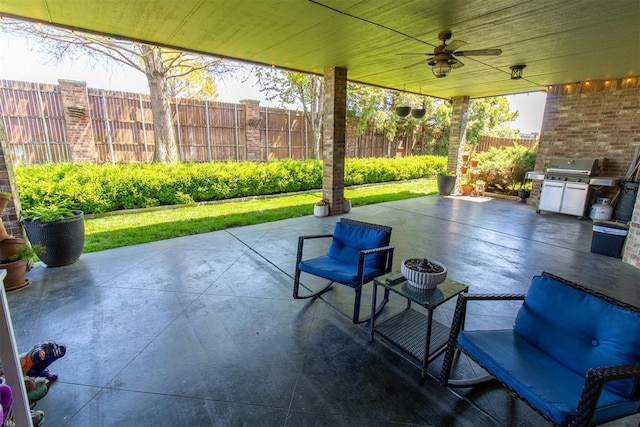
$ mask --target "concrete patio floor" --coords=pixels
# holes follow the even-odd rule
[[[431,376],[421,385],[420,370],[377,340],[370,344],[367,324],[353,325],[349,318],[354,291],[338,284],[320,299],[294,300],[291,295],[298,234],[330,233],[339,217],[316,218],[311,216],[86,254],[75,265],[48,269],[39,264],[26,275],[33,281],[28,287],[7,294],[19,351],[25,351],[38,342],[52,340],[67,344],[67,355],[49,367],[60,376],[34,408],[45,411],[45,426],[402,426],[546,426],[542,417],[499,387],[471,390],[442,388]],[[469,285],[471,292],[525,292],[533,275],[545,270],[591,287],[640,307],[640,271],[618,259],[591,253],[592,221],[552,213],[536,214],[534,207],[510,200],[430,196],[421,198],[354,208],[346,217],[393,226],[394,264],[398,269],[402,258],[428,256],[447,264],[450,278]],[[517,306],[506,304],[498,307],[470,309],[468,327],[510,327]],[[436,310],[436,319],[449,323],[455,303],[454,299]],[[404,301],[393,294],[384,316],[404,307]],[[640,418],[636,415],[609,425],[637,426]],[[371,285],[367,285],[361,312],[369,313]],[[430,374],[438,376],[441,357],[430,366]],[[303,276],[303,284],[316,285]],[[460,372],[474,368],[461,365]]]

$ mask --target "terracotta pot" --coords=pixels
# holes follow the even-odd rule
[[[350,200],[345,200],[343,210],[344,213],[346,213],[350,212],[352,207],[351,202]]]
[[[461,184],[461,189],[462,195],[463,195],[467,196],[472,194],[474,187],[472,184],[463,184],[462,186]]]
[[[8,238],[9,236],[3,223],[2,219],[0,217],[0,241],[2,241]]]
[[[462,157],[462,161],[465,162],[469,160],[469,155],[467,154],[463,154]]]
[[[477,167],[478,163],[478,160],[477,159],[473,159],[469,162],[471,162],[471,167]]]
[[[2,213],[8,204],[11,200],[12,196],[10,194],[4,193],[0,193],[0,213]]]
[[[9,237],[1,241],[0,242],[0,262],[8,261],[17,251],[21,246],[25,244],[25,239]]]
[[[19,289],[28,285],[31,282],[25,278],[25,276],[27,265],[27,260],[23,259],[15,261],[6,263],[0,263],[0,269],[4,269],[8,272],[4,279],[4,287],[6,291],[10,291],[14,290]]]
[[[467,173],[468,169],[466,166],[462,166],[460,169],[461,174],[463,175]]]

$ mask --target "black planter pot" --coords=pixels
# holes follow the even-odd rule
[[[450,176],[438,175],[437,180],[438,191],[440,195],[447,196],[452,193],[455,186],[456,178],[455,176]]]
[[[56,267],[68,265],[74,263],[79,260],[83,250],[85,234],[84,233],[84,215],[82,211],[74,210],[75,216],[51,222],[27,221],[23,220],[22,224],[29,240],[35,248],[37,254],[41,261],[49,267]]]
[[[518,192],[518,196],[521,200],[522,202],[526,202],[526,199],[530,197],[530,190],[519,189]]]

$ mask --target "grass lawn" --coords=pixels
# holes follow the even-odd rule
[[[85,219],[85,240],[84,253],[149,242],[183,236],[204,233],[239,226],[249,225],[308,215],[313,215],[313,204],[322,198],[321,191],[313,192],[218,202],[118,213]],[[437,182],[431,178],[422,180],[407,181],[355,187],[345,189],[345,197],[351,199],[352,206],[357,206],[424,196],[437,193]]]

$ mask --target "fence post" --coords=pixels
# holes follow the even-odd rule
[[[177,134],[179,150],[180,161],[185,161],[183,150],[182,137],[181,133],[180,118],[178,107],[179,102],[178,99],[174,99],[175,108],[176,112],[176,118]]]
[[[292,151],[291,130],[291,110],[287,110],[287,118],[288,138],[288,156],[290,160],[292,157]]]
[[[206,131],[207,138],[208,156],[208,160],[211,161],[213,160],[212,156],[211,141],[210,127],[209,110],[209,104],[207,100],[205,100],[205,109]]]
[[[107,107],[106,99],[105,94],[105,90],[102,90],[101,93],[104,115],[105,126],[107,139],[109,150],[111,163],[114,165],[115,161],[113,149],[113,142],[111,133],[111,129]]]
[[[265,108],[265,140],[266,138],[265,147],[265,155],[266,159],[264,160],[268,160],[270,156],[270,151],[269,130],[269,117],[268,108]]]
[[[142,100],[142,96],[143,95],[139,94],[139,106],[141,118],[142,129],[143,137],[144,148],[144,152],[145,162],[149,162],[148,144],[147,140],[146,129],[146,124],[144,114],[144,109]]]
[[[245,109],[246,137],[247,157],[246,160],[251,161],[259,161],[263,160],[261,155],[260,138],[260,127],[261,119],[259,105],[260,102],[256,100],[240,100],[239,102],[244,105]]]
[[[64,114],[67,140],[72,161],[86,161],[95,163],[98,159],[91,124],[91,110],[88,99],[86,82],[66,80],[58,80],[59,84]]]
[[[40,108],[41,117],[47,152],[48,159],[49,163],[53,161],[50,141],[49,134],[49,130],[47,124],[45,113],[45,107],[42,99],[41,90],[41,85],[39,82],[37,85],[37,96]]]
[[[234,103],[234,117],[235,137],[236,157],[236,161],[240,161],[239,154],[239,133],[238,112],[238,105]],[[244,157],[246,161],[247,155],[247,148],[245,143]]]

